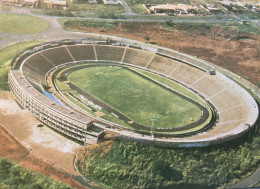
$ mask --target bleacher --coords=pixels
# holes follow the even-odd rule
[[[35,83],[39,85],[44,84],[42,85],[46,85],[45,76],[45,74],[35,68],[28,65],[24,65],[22,69],[23,71],[23,73],[26,78],[27,79],[31,82]]]
[[[72,55],[74,57],[75,61],[88,60],[95,60],[94,49],[93,50],[93,45],[89,45],[81,44],[79,45],[67,46],[67,47],[69,51]]]
[[[220,123],[229,122],[233,120],[245,120],[247,118],[248,110],[247,112],[247,108],[243,103],[242,105],[233,107],[234,108],[230,108],[221,112],[220,115],[220,119],[219,121]]]
[[[172,78],[177,80],[187,85],[190,85],[197,81],[197,80],[202,78],[202,77],[207,74],[205,72],[191,66],[181,63],[181,65],[176,68],[170,75]]]
[[[107,60],[112,61],[121,62],[123,54],[124,54],[125,48],[126,47],[120,47],[104,45],[96,45],[95,48],[96,48],[97,60]]]
[[[126,51],[123,61],[124,63],[128,63],[136,65],[141,67],[145,67],[147,64],[153,57],[155,53],[153,52],[143,50],[133,49],[128,48]]]
[[[228,89],[224,91],[211,98],[210,99],[211,102],[217,107],[219,111],[222,111],[226,109],[231,108],[235,106],[240,105],[242,103],[244,103],[244,101],[241,97],[240,94],[235,94],[233,90],[232,89]],[[212,87],[214,87],[213,85]]]
[[[201,80],[200,81],[193,84],[192,87],[207,97],[210,97],[214,95],[225,88],[226,87],[224,83],[220,82],[216,76],[210,75],[206,75],[205,77],[201,78]]]
[[[30,59],[29,57],[25,63],[25,65],[30,65],[32,67],[36,68],[41,72],[45,74],[46,73],[55,66],[51,63],[39,53],[35,55],[30,57]]]
[[[219,123],[217,127],[215,127],[217,128],[213,130],[215,135],[224,133],[225,132],[229,132],[235,129],[241,124],[245,125],[244,124],[245,120],[238,120],[236,121],[232,121],[224,123]]]
[[[196,67],[200,69],[210,73],[213,74],[215,73],[215,68],[212,66],[208,64],[204,61],[196,58],[195,57],[191,57],[188,55],[183,54],[178,52],[171,51],[164,49],[159,48],[157,51],[158,54],[170,57],[175,59],[180,60],[186,63]]]
[[[65,47],[61,46],[62,47],[58,47],[42,51],[41,50],[41,54],[55,65],[55,66],[59,65],[63,63],[73,62],[73,60],[72,58]]]
[[[173,69],[175,69],[179,64],[180,66],[180,62],[178,62],[178,61],[167,58],[157,55],[156,55],[147,67],[147,68],[164,74],[165,75],[166,75],[170,74]]]

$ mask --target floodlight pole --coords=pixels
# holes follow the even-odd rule
[[[255,82],[255,93],[257,96],[259,87],[260,84],[257,82]]]
[[[123,34],[123,38],[122,36],[121,41],[122,45],[124,45],[125,41],[125,34],[126,30],[127,29],[123,28],[121,30]]]
[[[159,115],[150,115],[150,120],[152,121],[151,134],[152,140],[154,140],[154,136],[155,126],[155,121],[159,119]]]
[[[87,144],[87,125],[85,128],[85,137],[84,146],[88,145]]]

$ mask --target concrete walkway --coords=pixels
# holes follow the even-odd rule
[[[260,168],[258,168],[254,173],[242,181],[230,187],[232,189],[238,188],[241,189],[248,188],[252,188],[256,187],[259,183],[260,185]]]

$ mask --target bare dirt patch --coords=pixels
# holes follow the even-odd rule
[[[74,156],[79,145],[59,135],[47,127],[37,127],[38,120],[32,116],[30,112],[21,109],[14,100],[8,100],[13,98],[10,93],[0,93],[3,99],[0,99],[0,156],[16,161],[21,165],[44,175],[49,176],[56,180],[63,182],[75,188],[86,188],[73,178],[80,176],[74,169]]]
[[[159,24],[157,24],[121,23],[114,30],[86,27],[88,26],[77,26],[69,27],[69,29],[75,29],[87,32],[105,34],[123,37],[145,42],[144,36],[150,36],[150,41],[158,45],[172,49],[195,56],[213,63],[231,71],[236,73],[237,72],[241,73],[243,76],[247,76],[252,82],[256,81],[260,81],[260,36],[244,33],[238,33],[237,31],[229,30],[225,30],[221,28],[214,27],[204,30],[204,28],[196,28],[192,30],[188,28],[178,28],[175,30],[171,31],[161,28]],[[121,32],[123,27],[125,32]]]
[[[39,159],[33,155],[23,146],[12,137],[4,128],[0,126],[0,157],[4,157],[17,162],[18,163],[22,166],[37,172],[44,175],[49,176],[54,179],[61,182],[65,183],[75,188],[86,188],[72,178],[70,174],[58,170],[51,165]]]

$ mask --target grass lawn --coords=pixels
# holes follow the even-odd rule
[[[171,127],[184,125],[191,122],[190,118],[194,120],[198,119],[201,114],[200,109],[195,105],[172,93],[149,81],[125,69],[113,67],[92,67],[90,68],[82,69],[71,73],[68,77],[70,81],[94,95],[114,108],[123,113],[135,121],[145,125],[151,125],[150,115],[159,114],[159,119],[156,123],[156,127]]]
[[[5,11],[11,11],[13,9],[11,7],[5,6],[1,6],[0,4],[0,10]]]
[[[132,4],[134,5],[130,5],[130,10],[131,8],[132,12],[143,15],[147,15],[148,13],[149,12],[145,9],[144,5],[140,4]]]
[[[8,72],[10,68],[10,64],[11,60],[17,53],[23,49],[40,43],[39,41],[26,41],[28,42],[23,42],[11,45],[0,49],[0,90],[7,90],[9,89],[8,84]]]
[[[33,34],[42,32],[48,29],[49,25],[48,22],[38,18],[31,16],[20,15],[14,14],[4,14],[0,15],[0,31],[11,33],[22,34]]]

